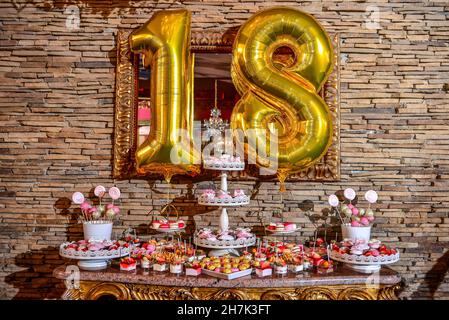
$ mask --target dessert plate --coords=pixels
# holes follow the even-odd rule
[[[252,237],[248,238],[243,238],[232,240],[216,240],[214,241],[205,239],[201,239],[195,236],[194,239],[194,243],[199,246],[206,248],[213,249],[221,249],[238,248],[242,248],[251,246],[255,244],[256,240],[256,236],[254,234]]]
[[[149,228],[158,232],[165,233],[169,233],[180,232],[185,230],[185,226],[181,228],[154,228],[153,226],[149,226],[151,227]]]
[[[235,272],[228,274],[213,271],[205,269],[202,269],[202,273],[203,273],[210,276],[219,278],[227,280],[230,280],[242,277],[249,275],[251,275],[252,271],[252,268],[247,269],[242,271]]]
[[[268,229],[268,227],[265,227],[265,229],[266,231],[271,233],[273,235],[279,234],[280,235],[286,234],[290,234],[295,232],[301,229],[299,228],[301,227],[298,227],[292,230],[282,230],[284,231],[274,230]]]

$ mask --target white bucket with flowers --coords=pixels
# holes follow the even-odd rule
[[[370,239],[371,227],[374,220],[374,213],[371,208],[371,204],[375,203],[378,198],[376,191],[370,190],[365,193],[365,198],[368,202],[368,209],[358,209],[352,202],[356,196],[355,191],[351,188],[344,189],[344,197],[349,200],[349,204],[341,203],[336,195],[329,196],[329,204],[336,209],[339,218],[341,222],[342,235],[344,239],[361,240],[365,240],[367,243]]]
[[[72,196],[73,202],[80,205],[82,215],[80,217],[83,224],[84,240],[91,240],[100,241],[107,240],[111,240],[113,221],[119,213],[120,211],[119,207],[114,204],[114,201],[120,198],[120,190],[116,187],[112,187],[107,191],[113,202],[104,206],[101,201],[106,193],[106,188],[100,185],[95,188],[94,193],[99,199],[99,205],[95,207],[88,203],[85,199],[84,195],[80,192],[75,192]]]

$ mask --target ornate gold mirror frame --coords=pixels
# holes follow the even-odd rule
[[[114,178],[125,179],[137,177],[134,162],[134,156],[137,145],[137,85],[137,68],[135,68],[136,59],[130,50],[128,40],[130,33],[134,30],[120,29],[117,35],[116,97],[115,102],[114,149],[113,174]],[[330,36],[334,46],[334,70],[320,92],[320,94],[329,107],[333,120],[333,132],[332,143],[323,158],[313,166],[289,177],[286,181],[302,181],[306,180],[335,181],[340,179],[340,91],[339,38],[337,33]],[[225,33],[215,32],[192,32],[191,39],[191,52],[207,52],[232,53],[232,46],[237,30],[231,30]],[[258,178],[249,175],[247,170],[238,175],[240,179],[253,180]]]

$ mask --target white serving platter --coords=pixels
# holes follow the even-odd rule
[[[252,268],[249,268],[249,269],[232,273],[231,274],[227,274],[219,272],[217,272],[205,269],[202,269],[202,273],[203,273],[210,276],[220,278],[220,279],[231,280],[249,275],[251,275],[252,271]]]
[[[295,232],[299,230],[301,229],[298,226],[296,229],[292,230],[284,231],[286,230],[282,231],[272,230],[268,229],[268,227],[264,227],[266,228],[264,229],[272,235],[279,235],[290,234]]]
[[[227,249],[242,248],[252,246],[256,243],[256,236],[254,235],[253,237],[245,239],[227,240],[220,240],[212,241],[195,237],[194,238],[194,244],[195,244],[202,247],[212,249]]]
[[[235,162],[223,164],[214,164],[210,162],[206,161],[204,162],[203,163],[203,167],[206,169],[210,170],[227,171],[240,171],[244,170],[245,164],[244,162]]]
[[[211,206],[230,207],[234,207],[238,206],[247,205],[250,203],[250,198],[247,196],[244,197],[246,198],[237,200],[233,198],[231,199],[227,199],[225,200],[217,198],[210,199],[206,199],[202,197],[198,197],[198,204],[206,206]]]

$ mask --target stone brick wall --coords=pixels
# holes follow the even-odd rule
[[[358,1],[201,1],[32,1],[15,1],[0,2],[0,280],[0,298],[57,298],[64,285],[52,279],[51,272],[61,262],[56,249],[62,241],[81,238],[81,227],[74,223],[69,197],[74,190],[86,192],[98,184],[109,186],[115,183],[123,192],[122,209],[125,213],[117,230],[133,225],[143,231],[149,208],[163,204],[169,193],[179,205],[191,231],[195,225],[214,224],[219,213],[196,208],[192,192],[196,186],[180,180],[171,189],[160,181],[115,181],[111,178],[115,57],[115,33],[119,27],[137,27],[148,19],[154,10],[183,7],[193,11],[193,29],[226,29],[240,24],[259,9],[280,4],[302,9],[314,15],[329,31],[341,33],[341,76],[341,181],[334,183],[287,183],[288,191],[281,200],[276,183],[239,182],[235,184],[254,192],[250,207],[230,213],[231,223],[258,225],[260,217],[269,218],[275,208],[283,208],[289,218],[303,226],[302,239],[313,235],[314,228],[304,213],[305,208],[313,208],[317,214],[325,207],[327,195],[348,187],[361,191],[379,190],[378,219],[373,231],[375,236],[398,247],[403,259],[392,267],[401,273],[405,282],[402,298],[449,298],[449,279],[446,274],[449,266],[449,142],[448,94],[442,88],[449,80],[449,5],[446,1],[388,0],[365,3]],[[366,23],[366,8],[374,5],[380,10],[378,23]],[[76,20],[67,20],[76,9],[81,13],[79,29],[69,29]]]

